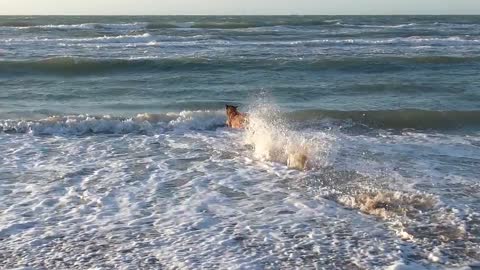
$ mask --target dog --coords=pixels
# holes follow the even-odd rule
[[[226,106],[226,110],[227,120],[226,125],[231,128],[241,129],[245,128],[248,118],[247,114],[243,113],[240,113],[237,106],[227,105]]]

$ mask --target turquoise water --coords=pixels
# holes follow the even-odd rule
[[[277,16],[49,17],[4,17],[0,18],[0,153],[0,260],[9,268],[25,266],[36,268],[137,268],[194,269],[198,268],[259,269],[382,269],[407,265],[431,269],[474,265],[480,261],[480,189],[478,171],[480,160],[480,16]],[[251,115],[250,128],[244,132],[225,128],[224,104],[233,104]],[[287,160],[299,153],[308,155],[310,169],[304,172],[288,169]]]
[[[2,90],[0,111],[10,117],[92,112],[99,114],[109,113],[122,115],[143,112],[219,109],[227,102],[246,105],[258,91],[269,91],[283,108],[294,110],[305,109],[322,109],[347,111],[415,109],[445,111],[479,111],[478,74],[480,54],[479,17],[321,17],[1,17],[0,32],[2,39],[0,70]]]

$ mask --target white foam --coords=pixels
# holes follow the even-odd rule
[[[264,103],[255,106],[250,109],[248,113],[247,131],[245,137],[245,142],[253,146],[255,157],[259,159],[278,162],[289,165],[296,169],[320,166],[325,166],[329,164],[329,155],[331,155],[333,150],[332,143],[335,138],[325,133],[318,133],[313,137],[307,135],[307,133],[297,132],[291,129],[285,119],[282,119],[280,110],[273,105]],[[303,165],[305,159],[307,164]]]
[[[175,26],[179,28],[190,28],[195,25],[195,22],[178,22],[180,23],[175,23]]]
[[[140,30],[145,29],[148,25],[148,23],[144,22],[136,22],[132,23],[124,23],[108,24],[104,23],[95,25],[98,27],[109,29],[120,30]]]
[[[178,129],[194,129],[201,130],[210,129],[221,126],[225,125],[226,117],[224,111],[182,111],[175,119],[169,122],[169,125],[174,127]]]
[[[80,42],[123,42],[142,41],[147,42],[151,41],[151,34],[147,33],[143,33],[145,34],[131,35],[106,36],[91,38],[78,38],[56,39],[52,40],[46,39],[43,40],[45,41],[59,41]]]
[[[131,133],[152,134],[161,132],[166,129],[185,130],[190,130],[194,129],[201,130],[211,129],[222,126],[225,121],[225,116],[223,112],[217,111],[183,111],[179,113],[151,114],[140,114],[135,117],[129,118],[112,117],[108,115],[102,116],[78,115],[56,116],[49,117],[38,121],[28,120],[0,120],[0,131],[12,133],[30,133],[34,135],[72,135],[95,134],[103,133],[110,134],[126,134]]]
[[[243,45],[251,44],[262,45],[300,45],[304,44],[308,45],[321,44],[356,44],[365,45],[388,44],[397,44],[401,43],[418,44],[422,44],[423,46],[442,45],[456,44],[463,45],[474,45],[480,43],[480,39],[471,39],[459,36],[454,36],[445,38],[441,37],[432,37],[410,36],[412,37],[390,38],[355,38],[341,39],[337,38],[331,39],[312,39],[288,41],[267,41],[253,42],[249,41],[245,42],[236,42],[236,44]]]
[[[153,136],[137,136],[133,134],[122,136],[13,136],[0,134],[0,171],[7,179],[0,181],[0,207],[3,211],[0,217],[0,237],[3,243],[2,252],[6,257],[2,264],[12,269],[26,261],[35,268],[68,268],[68,264],[80,268],[100,267],[105,264],[121,267],[160,268],[164,265],[181,267],[190,269],[224,267],[253,269],[268,265],[274,268],[290,268],[296,265],[312,265],[312,256],[325,260],[332,256],[357,258],[356,263],[367,268],[375,263],[390,263],[390,255],[397,259],[395,245],[388,241],[367,249],[375,235],[385,235],[382,226],[375,226],[373,221],[357,216],[327,200],[314,199],[298,190],[291,190],[282,184],[290,181],[295,189],[293,174],[284,169],[249,159],[251,152],[242,145],[243,132],[226,129],[207,130],[189,129],[212,119],[220,118],[222,112],[187,111],[180,113],[156,114],[141,114],[131,118],[132,122],[164,123],[171,131],[158,133]],[[350,240],[340,240],[339,234],[353,228],[356,240],[363,243],[360,249],[350,250]],[[65,123],[67,117],[53,117],[42,122]],[[85,117],[75,116],[70,121],[87,121]],[[391,251],[388,256],[378,255],[381,250]],[[114,117],[90,120],[117,121]]]
[[[69,42],[74,43],[121,43],[138,42],[142,42],[146,43],[154,41],[150,33],[144,33],[142,34],[138,34],[134,35],[130,34],[124,35],[118,35],[106,36],[108,35],[98,37],[84,38],[59,38],[55,39],[49,38],[41,38],[39,37],[27,39],[25,38],[12,38],[5,41],[9,43],[16,42],[38,42],[61,43]]]
[[[53,25],[55,24],[45,25],[23,26],[18,27],[14,27],[12,28],[19,29],[93,29],[95,28],[95,24],[91,23],[87,23],[83,24],[59,24]]]
[[[135,22],[133,23],[118,23],[114,24],[100,23],[94,23],[72,24],[56,24],[42,25],[20,26],[4,26],[0,27],[2,29],[16,29],[20,30],[37,29],[48,29],[73,30],[77,29],[77,30],[102,28],[116,30],[138,30],[145,29],[148,23],[140,22]]]
[[[415,23],[400,24],[394,25],[381,25],[365,24],[361,25],[345,24],[340,22],[336,24],[339,25],[350,27],[370,28],[405,28],[409,27],[416,26],[418,25]]]
[[[286,147],[288,143],[294,145],[306,143],[309,155],[312,148],[330,154],[332,144],[323,142],[333,140],[322,131],[306,129],[297,130],[282,118],[275,106],[254,106],[249,110],[255,127],[245,131],[211,127],[225,123],[224,111],[189,111],[158,114],[140,114],[130,118],[79,116],[59,116],[31,122],[32,130],[50,130],[51,134],[73,134],[84,132],[84,126],[97,131],[125,131],[128,126],[145,125],[152,136],[137,136],[138,128],[122,136],[37,136],[0,134],[0,174],[3,178],[0,182],[0,234],[4,266],[12,268],[28,263],[35,268],[87,268],[115,265],[121,268],[161,268],[167,265],[190,269],[223,267],[253,269],[269,266],[275,269],[291,269],[304,266],[330,266],[334,260],[336,266],[343,268],[356,267],[366,269],[391,266],[394,270],[413,265],[404,263],[404,258],[421,258],[415,262],[427,264],[464,262],[464,258],[457,259],[454,245],[460,238],[466,247],[471,248],[470,237],[445,239],[430,235],[429,231],[416,231],[410,225],[416,225],[420,228],[435,228],[438,236],[452,234],[443,230],[451,228],[443,225],[461,224],[463,215],[471,219],[466,209],[456,211],[435,203],[433,211],[417,206],[428,196],[418,196],[400,192],[372,199],[396,204],[388,209],[392,217],[403,217],[401,208],[409,208],[403,232],[394,230],[400,226],[357,210],[359,201],[354,201],[353,208],[342,207],[339,201],[315,193],[315,187],[339,190],[345,182],[360,190],[359,185],[382,190],[376,177],[360,184],[356,178],[345,179],[348,174],[335,171],[346,169],[334,161],[334,173],[327,174],[332,186],[305,185],[326,173],[324,168],[302,172],[287,169],[285,165],[253,158],[255,150],[262,157],[283,161],[290,148],[295,154],[300,147]],[[349,157],[366,163],[357,147],[367,145],[371,151],[387,152],[388,147],[380,142],[388,137],[375,137],[370,141],[361,136],[343,137],[335,134],[334,147],[347,147]],[[438,250],[432,248],[432,241],[444,240]],[[244,141],[248,136],[256,150],[246,147]],[[405,179],[391,180],[402,188]],[[400,143],[398,139],[389,146]],[[365,167],[365,177],[370,177]]]

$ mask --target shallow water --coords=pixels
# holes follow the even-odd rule
[[[0,17],[0,260],[2,267],[44,269],[202,269],[398,269],[407,265],[415,269],[446,269],[462,267],[475,269],[480,261],[480,185],[478,175],[480,151],[479,33],[480,16],[374,17],[313,17]],[[237,104],[250,115],[248,130],[232,130],[225,127],[224,103]],[[288,169],[287,159],[308,156],[307,171]]]

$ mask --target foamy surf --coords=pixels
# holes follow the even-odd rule
[[[329,163],[329,155],[332,155],[334,137],[326,133],[318,133],[313,136],[292,129],[279,109],[275,105],[269,104],[259,104],[251,107],[248,113],[248,118],[245,136],[245,143],[253,146],[254,156],[261,160],[279,162],[286,165],[291,168],[303,170],[320,166],[327,166]]]
[[[461,213],[458,209],[446,207],[434,196],[427,194],[383,190],[375,191],[357,191],[355,195],[342,195],[337,198],[338,202],[348,207],[359,210],[364,213],[386,221],[388,225],[400,239],[424,247],[424,252],[419,255],[425,260],[434,263],[445,263],[452,254],[457,254],[457,256],[463,256],[464,252],[473,248],[474,244],[472,241],[475,237],[470,230],[466,228],[466,224]],[[450,242],[463,241],[465,246],[450,251]],[[436,243],[436,247],[431,247],[432,242]]]
[[[48,17],[0,16],[0,123],[0,268],[12,269],[320,269],[476,269],[480,260],[480,188],[478,174],[480,150],[478,72],[480,64],[477,16],[344,16],[340,17],[322,16]],[[261,89],[267,89],[279,106],[266,102],[242,109],[253,116],[248,130],[225,129],[224,103],[246,104]]]
[[[149,23],[141,22],[135,22],[131,23],[93,23],[71,24],[58,24],[36,25],[0,25],[0,29],[10,30],[8,29],[17,30],[43,30],[86,30],[103,29],[114,30],[137,30],[146,29]]]
[[[38,120],[0,120],[0,131],[6,133],[28,133],[34,135],[77,135],[100,134],[153,134],[168,130],[206,130],[224,126],[225,120],[225,116],[219,111],[183,111],[179,113],[150,114],[148,113],[138,114],[137,116],[128,118],[107,115],[103,116],[79,115],[53,116]]]

